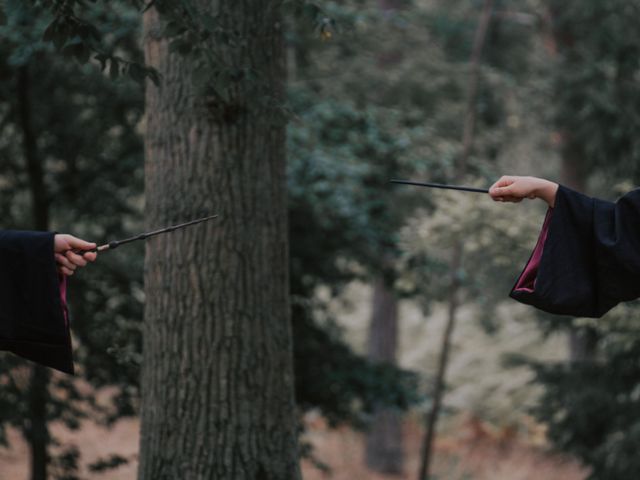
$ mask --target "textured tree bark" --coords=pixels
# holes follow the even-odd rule
[[[17,87],[17,92],[19,123],[22,131],[23,147],[32,202],[31,201],[34,229],[45,231],[49,229],[49,209],[44,180],[44,169],[38,151],[35,135],[32,124],[32,109],[30,92],[31,86],[31,76],[28,65],[24,65],[19,69]],[[30,417],[23,427],[23,434],[29,446],[30,452],[30,460],[31,480],[46,480],[48,471],[48,448],[50,437],[47,422],[46,408],[49,400],[49,393],[48,389],[50,377],[48,369],[34,364],[31,368],[31,376],[26,393],[28,401]]]
[[[403,470],[404,457],[403,452],[401,417],[397,411],[386,409],[381,409],[376,411],[366,438],[366,463],[369,468],[380,473],[391,474],[401,474]],[[369,335],[368,357],[371,361],[395,364],[396,360],[398,329],[398,303],[395,293],[387,284],[384,278],[380,277],[375,281],[372,299],[372,312]]]
[[[187,58],[169,52],[167,42],[158,36],[161,28],[157,12],[151,8],[144,17],[144,44],[147,64],[158,69],[162,77],[161,87],[147,87],[147,129],[145,142],[146,208],[147,227],[151,228],[216,212],[221,219],[148,241],[145,264],[146,304],[143,345],[140,480],[250,480],[299,479],[290,325],[285,154],[285,126],[265,104],[250,103],[238,87],[226,106],[207,103],[190,86],[193,66]],[[222,18],[240,34],[245,45],[234,61],[259,72],[277,101],[283,100],[285,65],[281,24],[274,1],[193,1],[200,13]]]

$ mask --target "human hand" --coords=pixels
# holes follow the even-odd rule
[[[511,202],[517,203],[526,198],[532,199],[539,198],[543,199],[550,207],[554,207],[558,184],[541,178],[520,176],[503,176],[490,188],[489,194],[494,201]]]
[[[93,262],[97,257],[97,253],[93,252],[87,253],[80,255],[73,253],[73,249],[84,250],[90,250],[96,248],[96,244],[79,239],[71,235],[63,234],[56,234],[54,238],[54,253],[56,261],[58,265],[58,271],[62,274],[69,276],[73,275],[77,268],[86,266],[88,262]]]

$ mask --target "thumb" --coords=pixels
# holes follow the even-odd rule
[[[507,186],[503,187],[493,187],[490,191],[490,195],[495,196],[503,196],[508,195],[512,192],[512,187],[510,186]]]
[[[84,240],[71,236],[70,236],[68,240],[68,242],[71,248],[75,249],[88,250],[96,248],[97,245],[94,243],[88,242]]]

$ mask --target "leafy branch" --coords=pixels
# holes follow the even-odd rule
[[[115,79],[122,75],[127,75],[137,82],[142,83],[148,78],[157,86],[161,80],[157,71],[140,63],[127,60],[111,52],[106,51],[101,33],[94,25],[80,17],[76,12],[76,7],[83,6],[82,0],[44,0],[39,3],[53,14],[53,19],[44,31],[43,38],[44,42],[50,43],[67,57],[74,58],[81,64],[85,64],[92,58],[100,63],[102,71],[106,70],[108,63],[110,77]]]
[[[188,57],[194,66],[192,73],[192,82],[197,94],[223,106],[230,106],[233,93],[239,90],[259,100],[263,104],[271,104],[273,100],[270,87],[257,69],[242,65],[243,53],[247,53],[249,46],[247,39],[233,27],[234,23],[229,14],[222,11],[217,15],[204,14],[198,10],[191,0],[129,0],[142,14],[154,6],[164,23],[162,34],[169,42],[169,51]],[[95,3],[99,0],[40,0],[36,3],[48,10],[54,16],[43,35],[43,41],[50,43],[59,51],[83,64],[93,59],[114,79],[126,74],[140,84],[148,79],[158,86],[161,79],[158,71],[141,63],[125,59],[106,48],[100,30],[78,13],[88,2]],[[336,29],[335,23],[318,3],[306,0],[285,0],[281,2],[274,2],[274,10],[279,8],[311,21],[322,39],[329,40]]]

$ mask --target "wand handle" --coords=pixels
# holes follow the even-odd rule
[[[97,253],[118,247],[117,242],[112,242],[109,244],[105,244],[89,250],[75,249],[69,250],[71,251],[75,254],[82,256],[87,253]],[[112,244],[117,244],[113,247]]]
[[[471,187],[441,184],[424,182],[420,182],[405,180],[391,179],[390,183],[411,185],[418,186],[434,188],[442,189],[446,189],[470,192],[479,193],[489,193],[489,189],[484,189]]]

